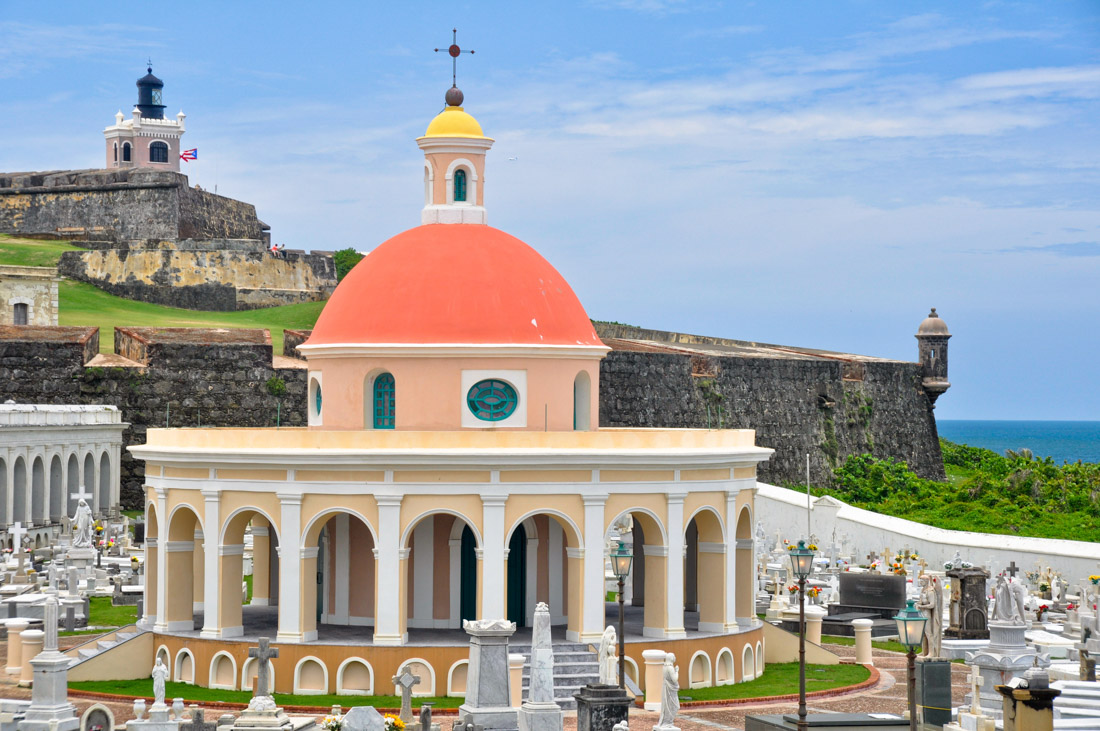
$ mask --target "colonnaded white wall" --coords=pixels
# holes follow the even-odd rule
[[[844,535],[854,563],[865,564],[869,551],[881,553],[888,545],[893,552],[908,546],[928,561],[929,569],[942,570],[942,564],[959,551],[964,559],[988,569],[991,558],[997,574],[1012,562],[1026,571],[1035,570],[1037,561],[1058,571],[1071,587],[1092,574],[1100,574],[1100,544],[1082,541],[1036,538],[941,529],[855,507],[831,497],[813,498],[810,519],[812,533],[817,537],[819,550],[827,552],[834,538],[839,548]],[[758,482],[755,505],[757,521],[761,521],[767,537],[767,545],[756,551],[769,550],[774,544],[777,531],[792,542],[806,535],[806,493]]]

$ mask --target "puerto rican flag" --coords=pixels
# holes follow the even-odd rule
[[[198,158],[197,151],[197,147],[192,149],[183,151],[179,156],[181,160],[187,161],[196,160],[196,162]]]

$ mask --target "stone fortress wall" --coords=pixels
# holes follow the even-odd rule
[[[806,453],[810,455],[812,480],[826,483],[832,465],[851,454],[867,453],[904,460],[924,477],[945,478],[934,418],[920,383],[920,364],[749,344],[708,345],[699,337],[694,344],[672,342],[693,337],[598,324],[599,333],[613,349],[601,364],[600,404],[601,426],[756,428],[758,445],[774,448],[777,453],[758,470],[761,481],[779,484],[804,482]],[[283,380],[288,393],[281,399],[281,425],[306,425],[306,370],[295,348],[309,336],[309,331],[285,331],[284,356],[274,355],[266,330],[115,328],[115,356],[99,355],[97,328],[58,328],[0,327],[0,401],[11,398],[20,403],[111,404],[119,407],[128,426],[123,445],[142,444],[148,426],[275,427],[277,399],[268,393],[266,382],[274,376]],[[144,466],[124,452],[121,464],[123,506],[140,505]]]
[[[810,457],[811,480],[817,484],[828,483],[832,469],[850,455],[869,453],[906,462],[917,474],[930,479],[945,479],[936,423],[929,399],[922,386],[922,365],[841,353],[665,332],[597,322],[597,333],[612,350],[601,366],[600,417],[602,426],[754,428],[758,445],[777,450],[771,459],[758,467],[759,480],[776,484],[806,484],[806,454]]]
[[[271,243],[267,225],[258,219],[253,205],[191,187],[184,174],[143,168],[107,170],[56,171],[0,174],[0,233],[22,236],[67,238],[89,251],[64,253],[59,268],[61,275],[93,284],[122,297],[172,306],[206,310],[239,310],[326,299],[336,287],[335,267],[331,256],[290,252],[277,259],[266,250]]]

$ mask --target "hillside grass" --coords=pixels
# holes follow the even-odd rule
[[[940,439],[948,482],[928,481],[917,476],[902,462],[875,459],[868,455],[851,456],[834,473],[833,487],[813,491],[817,494],[829,494],[858,507],[946,529],[1096,542],[1100,541],[1100,464],[1078,463],[1057,464],[1049,457],[1039,459],[1026,450],[1000,455],[990,450],[962,445]]]
[[[64,241],[26,239],[0,234],[0,264],[5,265],[50,267],[57,266],[61,254],[66,251],[77,251],[81,249]]]
[[[282,354],[284,329],[312,329],[325,303],[311,302],[255,310],[228,312],[211,312],[183,309],[125,299],[111,294],[90,284],[66,279],[59,284],[59,326],[97,326],[100,330],[100,352],[113,353],[114,326],[156,327],[249,328],[270,330],[274,354]],[[0,235],[0,265],[56,266],[63,251],[82,250],[63,241],[40,241]]]
[[[130,300],[115,296],[86,283],[65,279],[59,286],[60,313],[59,324],[70,326],[98,326],[100,330],[100,352],[113,353],[113,328],[117,326],[227,328],[257,328],[270,330],[274,354],[282,354],[284,329],[312,329],[325,303],[320,301],[253,310],[229,312],[213,312],[190,310]]]

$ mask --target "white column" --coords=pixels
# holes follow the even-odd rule
[[[208,638],[218,638],[221,629],[220,613],[219,538],[221,533],[220,514],[220,493],[215,490],[201,490],[204,500],[203,540],[204,544],[204,578],[203,601],[204,623],[199,637]]]
[[[606,617],[605,563],[604,559],[605,537],[605,521],[604,510],[607,495],[584,495],[583,499],[584,509],[584,533],[582,589],[582,609],[580,642],[599,642],[605,629]]]
[[[527,626],[534,627],[534,612],[537,602],[538,552],[539,538],[529,538],[527,539],[526,558],[526,582],[525,605]],[[550,522],[554,522],[551,517]]]
[[[736,606],[736,593],[737,562],[739,543],[736,538],[737,522],[738,518],[736,500],[738,492],[729,490],[726,494],[725,516],[724,520],[726,532],[725,582],[725,614],[724,619],[726,631],[731,631],[737,627]],[[755,608],[755,582],[753,590],[752,604]],[[751,566],[755,567],[755,556],[752,556]]]
[[[335,516],[335,527],[333,539],[335,558],[335,565],[326,574],[331,573],[335,581],[335,606],[328,621],[338,624],[348,624],[350,620],[350,515],[342,513]]]
[[[411,572],[414,578],[413,603],[409,625],[415,627],[434,628],[434,529],[434,516],[429,516],[419,522],[414,529],[411,540],[412,562]]]
[[[277,642],[297,643],[303,640],[301,629],[301,576],[300,572],[301,520],[301,494],[277,493],[281,507],[280,519],[279,570],[279,597]]]
[[[670,493],[667,499],[667,521],[666,528],[668,535],[667,578],[666,599],[667,603],[666,638],[675,639],[687,637],[683,624],[684,600],[684,553],[686,548],[684,531],[683,508],[685,493]]]
[[[448,542],[449,550],[449,617],[448,628],[461,628],[461,606],[460,602],[461,592],[461,538],[450,538]]]
[[[156,588],[157,596],[157,614],[154,624],[154,631],[163,632],[167,631],[167,581],[168,577],[167,560],[168,529],[167,498],[166,493],[162,490],[157,492],[157,516],[158,520],[157,541],[157,584]]]
[[[481,567],[483,574],[482,584],[483,588],[480,619],[503,619],[507,617],[505,590],[506,553],[505,538],[505,506],[508,495],[483,495],[483,541]]]
[[[567,620],[568,607],[565,606],[563,596],[563,580],[564,576],[563,557],[563,548],[564,534],[560,525],[555,519],[549,519],[548,523],[549,529],[547,538],[548,546],[548,573],[550,578],[549,585],[549,601],[552,625],[564,624]]]
[[[375,645],[403,645],[407,640],[407,633],[403,632],[400,614],[400,593],[402,589],[400,580],[400,524],[402,495],[380,495],[376,498],[378,506],[378,544],[375,549],[377,585],[376,597],[375,626],[373,641]]]

